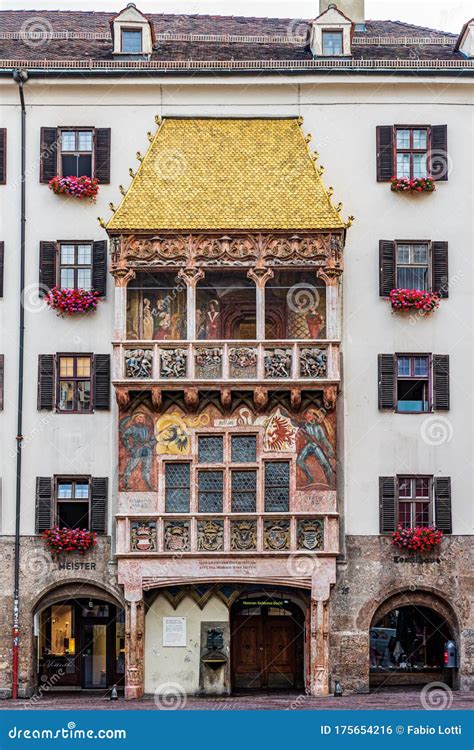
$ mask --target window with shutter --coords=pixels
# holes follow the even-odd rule
[[[53,410],[55,403],[54,379],[55,361],[55,355],[39,355],[38,378],[38,410]]]
[[[396,512],[395,477],[379,477],[379,503],[380,533],[385,534],[394,533],[396,526]]]
[[[55,242],[47,241],[40,241],[39,268],[39,296],[42,297],[50,291],[56,284],[56,246]]]
[[[95,355],[94,360],[94,408],[97,410],[110,410],[110,355]]]
[[[417,526],[428,526],[432,521],[432,477],[426,476],[398,476],[397,481],[398,509],[397,514],[397,523],[404,528],[411,528]]]
[[[4,288],[4,242],[0,240],[0,298],[3,298]]]
[[[448,154],[447,131],[447,125],[431,126],[431,144],[429,160],[429,172],[431,177],[437,181],[447,181],[449,176],[450,166],[450,162]]]
[[[41,130],[40,153],[40,183],[48,183],[57,174],[58,150],[60,141],[58,128],[44,127]]]
[[[379,242],[379,267],[380,271],[379,284],[379,292],[381,297],[389,297],[391,291],[396,288],[396,268],[395,241],[381,240]]]
[[[110,163],[111,141],[111,128],[98,128],[95,132],[95,177],[99,180],[99,184],[106,184],[110,183]]]
[[[106,534],[107,530],[107,507],[108,485],[108,478],[92,478],[91,509],[91,530],[99,534]]]
[[[452,534],[452,519],[451,496],[451,479],[448,477],[436,477],[434,483],[435,505],[435,526],[446,534]]]
[[[433,405],[435,410],[450,410],[449,355],[433,355]]]
[[[89,477],[61,477],[56,479],[55,497],[56,503],[55,524],[62,528],[77,529],[90,529],[90,516],[91,490]]]
[[[60,168],[61,176],[73,176],[77,177],[84,176],[92,177],[94,169],[93,167],[94,145],[94,130],[91,128],[72,129],[68,128],[60,128]]]
[[[101,298],[106,296],[107,272],[107,241],[98,241],[93,243],[92,274],[92,287],[100,294]]]
[[[36,497],[35,520],[35,533],[40,534],[46,530],[51,528],[53,524],[53,481],[51,477],[36,477]]]
[[[4,410],[4,354],[0,354],[0,410]]]
[[[413,413],[428,412],[430,409],[430,357],[427,355],[403,355],[399,354],[396,357],[397,368],[396,373],[397,382],[396,387],[396,405],[398,413]]]
[[[433,289],[441,298],[448,298],[449,294],[448,256],[448,242],[442,241],[434,241],[432,244],[432,267]]]
[[[395,405],[395,359],[393,354],[380,354],[378,357],[378,395],[379,409],[394,409]]]
[[[394,174],[393,154],[394,126],[377,126],[376,132],[377,148],[377,181],[390,181]]]
[[[0,184],[6,184],[6,169],[7,157],[6,144],[7,132],[6,128],[0,128]]]

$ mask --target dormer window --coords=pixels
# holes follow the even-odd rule
[[[141,54],[143,50],[142,39],[142,29],[131,29],[121,28],[121,51],[125,54]]]
[[[323,30],[322,33],[322,52],[323,56],[338,56],[343,55],[343,31]]]

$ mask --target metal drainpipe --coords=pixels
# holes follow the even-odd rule
[[[26,214],[25,178],[26,164],[26,113],[23,87],[28,79],[28,72],[23,69],[18,69],[13,72],[14,81],[18,84],[21,108],[21,209],[20,232],[20,293],[19,326],[18,373],[17,425],[16,448],[16,505],[14,557],[14,588],[13,611],[12,646],[12,698],[17,699],[18,692],[19,642],[20,638],[19,615],[19,585],[20,563],[20,535],[22,456],[23,434],[22,436],[24,357],[25,316],[24,305],[25,261]]]

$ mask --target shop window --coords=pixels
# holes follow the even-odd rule
[[[59,286],[63,289],[81,289],[90,290],[92,285],[92,243],[60,243],[59,262]]]
[[[180,463],[170,462],[165,464],[165,509],[167,513],[179,513],[181,512],[188,513],[190,509],[190,463]]]
[[[56,484],[56,520],[58,527],[74,529],[78,528],[85,529],[90,529],[90,484],[88,480],[66,480],[59,479]]]
[[[397,356],[397,410],[400,412],[427,412],[429,409],[429,373],[430,369],[428,356]]]
[[[94,131],[91,129],[81,129],[77,130],[67,129],[60,130],[60,163],[62,176],[74,176],[78,177],[83,176],[93,177],[93,159]]]
[[[410,528],[416,526],[425,526],[430,524],[432,515],[431,508],[431,487],[432,481],[430,477],[408,477],[398,477],[398,523],[405,528]]]
[[[317,280],[315,272],[303,272],[283,271],[275,270],[273,278],[268,281],[265,290],[265,335],[266,339],[278,340],[283,339],[322,339],[326,337],[326,289],[324,284]]]
[[[265,465],[265,512],[289,512],[290,475],[290,466],[289,462],[267,462]]]
[[[249,280],[244,272],[207,272],[205,278],[198,283],[196,301],[196,337],[200,340],[256,340],[256,291],[255,284]]]
[[[58,410],[64,412],[88,412],[92,411],[91,393],[92,371],[92,364],[90,356],[75,355],[59,355],[57,360],[58,364]]]
[[[186,339],[187,333],[186,308],[187,302],[187,294],[185,285],[172,273],[139,273],[129,285],[127,291],[127,338],[131,340],[150,340],[165,341]]]

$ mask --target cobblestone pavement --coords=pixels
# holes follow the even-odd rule
[[[296,693],[277,693],[246,695],[218,698],[180,697],[178,708],[190,710],[382,710],[423,710],[420,690],[381,690],[365,695],[345,695],[339,698],[330,696],[322,698],[309,697]],[[125,701],[121,695],[117,701],[111,702],[103,692],[85,692],[76,694],[68,693],[57,693],[45,695],[36,700],[0,700],[0,709],[38,710],[158,710],[152,697],[146,697],[141,700]],[[474,710],[474,694],[453,692],[451,709],[464,710]]]

